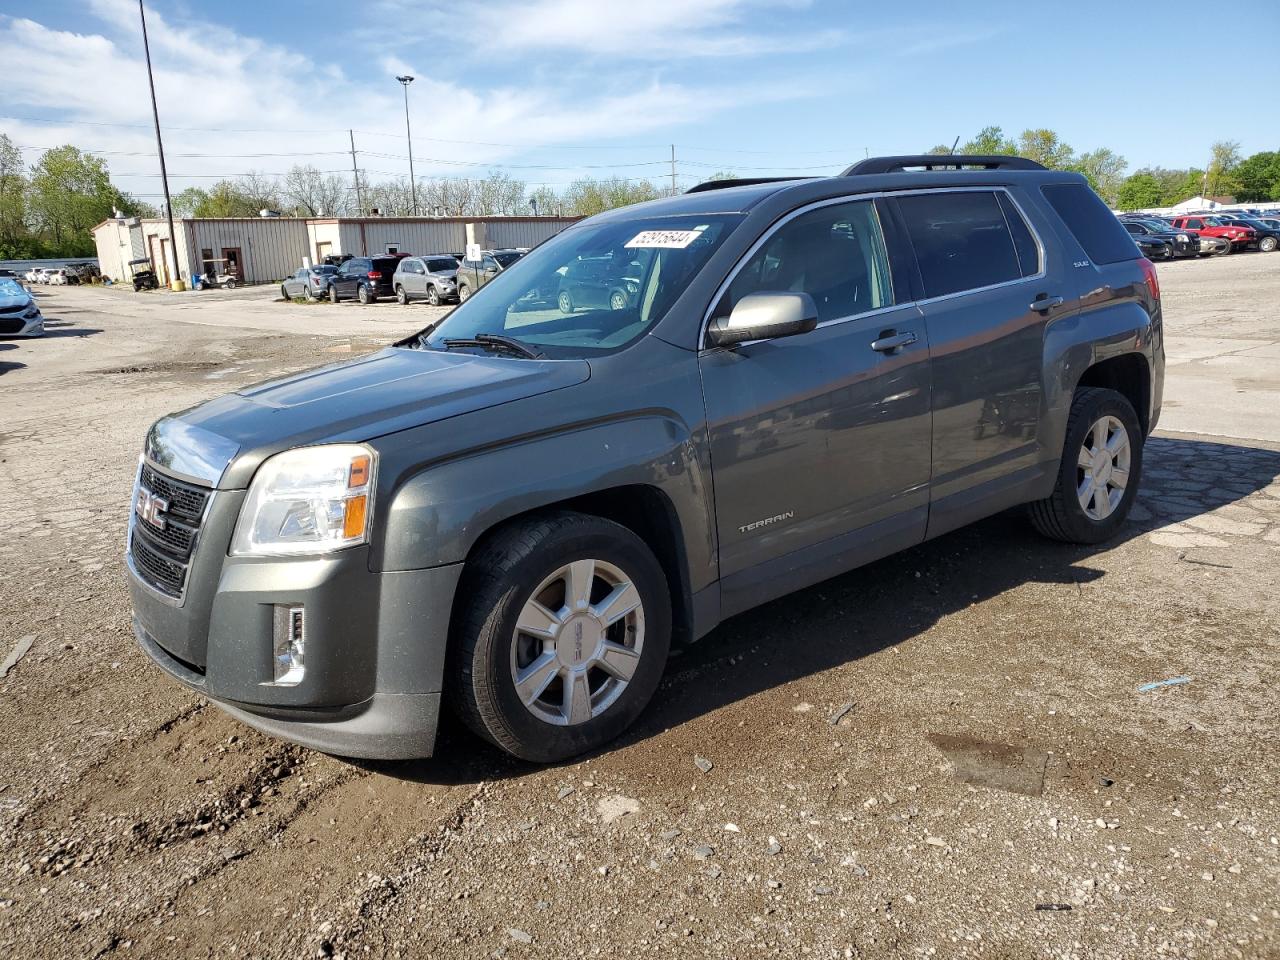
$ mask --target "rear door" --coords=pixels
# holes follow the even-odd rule
[[[1042,345],[1046,325],[1076,308],[1074,294],[1063,281],[1072,267],[1061,261],[1061,245],[1045,245],[1031,228],[1023,210],[1003,188],[959,189],[903,194],[892,201],[916,256],[918,292],[931,347],[933,403],[930,536],[997,510],[1020,480],[1032,481],[1041,459],[1037,434],[1044,404]]]
[[[699,359],[707,414],[715,493],[723,610],[726,615],[922,540],[925,530],[930,462],[929,352],[925,326],[899,271],[891,266],[877,206],[870,200],[842,200],[795,212],[761,238],[719,296],[711,317],[727,316],[740,298],[755,291],[809,292],[818,307],[819,327],[806,334],[725,348],[704,348]],[[901,346],[887,349],[886,341],[900,336]]]

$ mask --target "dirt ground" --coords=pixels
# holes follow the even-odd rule
[[[638,730],[596,757],[543,769],[505,759],[447,720],[436,758],[412,763],[353,763],[279,743],[246,728],[161,675],[134,645],[122,556],[129,492],[145,427],[158,416],[253,381],[375,348],[426,323],[427,307],[282,304],[267,290],[155,295],[75,288],[40,291],[51,334],[43,341],[0,343],[0,657],[31,644],[0,686],[0,957],[586,957],[619,955],[725,957],[1247,958],[1280,956],[1280,589],[1280,253],[1161,265],[1170,353],[1165,419],[1148,447],[1143,493],[1122,538],[1100,550],[1071,548],[1037,539],[1020,514],[1003,515],[738,617],[677,657]]]

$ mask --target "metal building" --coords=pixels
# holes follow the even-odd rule
[[[275,283],[300,268],[304,262],[320,262],[327,256],[353,255],[455,253],[464,252],[469,232],[483,247],[532,247],[574,223],[577,218],[533,217],[447,218],[258,218],[187,218],[174,220],[180,277],[189,283],[192,275],[224,270],[235,274],[247,283]],[[129,218],[105,220],[93,228],[101,273],[121,282],[132,278],[129,262],[147,259],[163,285],[169,284],[171,268],[170,237],[166,220]]]

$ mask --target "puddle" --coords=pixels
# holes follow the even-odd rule
[[[1032,796],[1042,796],[1047,756],[1046,752],[1029,747],[1016,747],[1005,744],[983,741],[965,735],[929,734],[927,739],[953,764],[953,776],[960,782]]]

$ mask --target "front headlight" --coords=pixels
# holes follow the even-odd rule
[[[1181,233],[1177,235],[1177,240],[1181,242],[1189,242],[1190,237],[1186,234]]]
[[[366,542],[371,515],[376,453],[365,445],[337,444],[293,449],[271,457],[258,469],[240,512],[230,551],[232,555],[291,555],[325,553]]]
[[[23,312],[23,317],[27,319],[32,319],[39,315],[39,307],[33,303]]]

